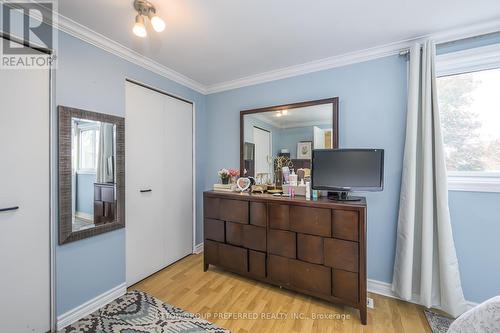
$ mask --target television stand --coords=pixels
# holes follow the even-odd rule
[[[353,202],[357,201],[361,201],[362,199],[361,197],[357,197],[353,196],[350,195],[350,192],[344,191],[340,191],[342,192],[328,192],[328,198],[329,200],[338,201]]]

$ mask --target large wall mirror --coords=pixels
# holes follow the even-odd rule
[[[326,99],[241,111],[240,116],[240,174],[249,177],[254,177],[258,183],[264,183],[280,187],[282,179],[280,174],[282,167],[286,166],[296,172],[301,171],[302,176],[310,174],[312,149],[319,149],[338,148],[338,97]]]
[[[59,106],[59,208],[60,212],[59,235],[59,243],[62,244],[92,236],[123,227],[125,222],[124,211],[124,118],[71,108]]]

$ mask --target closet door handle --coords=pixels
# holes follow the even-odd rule
[[[0,212],[14,211],[19,209],[19,207],[17,206],[13,206],[15,207],[0,208]]]
[[[152,192],[152,189],[144,189],[139,191],[141,192],[139,193],[143,193]]]

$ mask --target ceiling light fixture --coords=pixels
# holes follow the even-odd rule
[[[156,13],[156,9],[153,4],[146,0],[134,0],[134,8],[138,13],[135,19],[135,24],[133,28],[133,33],[137,36],[143,38],[147,36],[146,28],[144,22],[144,17],[148,17],[154,30],[157,32],[162,32],[165,28],[166,25],[163,19],[160,18]]]
[[[277,111],[276,116],[277,117],[286,116],[288,114],[288,110],[287,109],[283,109],[285,110]]]
[[[133,33],[137,36],[143,38],[147,36],[147,32],[144,24],[144,20],[143,16],[139,15],[136,15],[135,22],[133,29]]]

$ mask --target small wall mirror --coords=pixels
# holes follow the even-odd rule
[[[59,149],[60,213],[60,244],[88,237],[119,228],[124,226],[123,159],[123,118],[65,107],[59,107]]]
[[[321,100],[304,102],[242,111],[240,113],[240,174],[256,178],[258,183],[264,183],[280,187],[281,183],[280,171],[283,166],[287,166],[295,172],[299,170],[306,175],[310,174],[311,165],[312,149],[325,149],[338,148],[338,98],[330,98]]]

